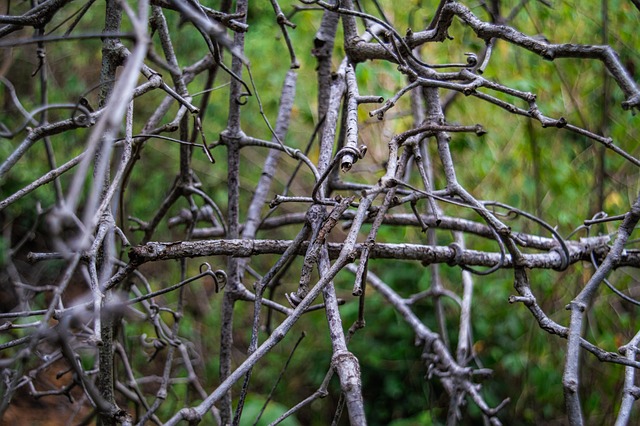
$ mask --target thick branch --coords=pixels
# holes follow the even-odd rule
[[[150,242],[144,245],[133,247],[128,254],[133,263],[140,264],[152,261],[175,259],[186,257],[197,257],[222,255],[240,257],[248,257],[269,254],[282,254],[293,241],[287,240],[255,240],[222,239],[216,240],[173,242]],[[391,259],[421,261],[425,264],[440,263],[447,263],[451,265],[459,265],[493,267],[500,262],[501,253],[472,250],[462,250],[454,246],[434,246],[414,244],[401,244],[377,243],[371,248],[370,259]],[[562,267],[562,254],[558,251],[552,250],[546,253],[523,255],[523,266],[527,268],[553,269]],[[569,246],[570,264],[582,261],[590,261],[590,252],[594,253],[597,259],[603,259],[608,252],[608,246],[591,247],[577,243]],[[640,268],[640,252],[627,250],[621,254],[616,267],[630,266]],[[327,243],[330,258],[335,259],[344,245],[340,243]],[[512,258],[507,254],[502,265],[506,268],[513,268]],[[355,244],[353,251],[358,257],[366,244]],[[309,242],[304,242],[298,251],[297,255],[305,255]]]

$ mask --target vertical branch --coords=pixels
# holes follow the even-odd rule
[[[191,172],[191,163],[192,145],[180,144],[180,169],[179,173],[178,184],[181,188],[185,185],[190,184],[192,179]],[[189,116],[185,113],[181,118],[179,127],[180,139],[184,141],[189,140]],[[194,136],[196,134],[194,128]]]
[[[636,384],[636,368],[629,366],[625,366],[625,379],[622,399],[617,419],[616,420],[615,426],[624,426],[628,425],[631,419],[631,414],[634,404],[640,396],[640,388]],[[620,348],[620,353],[626,357],[631,362],[635,361],[640,351],[640,332],[638,332],[631,340],[628,344]]]
[[[353,425],[362,425],[366,424],[361,388],[360,372],[357,358],[348,351],[337,302],[333,281],[329,281],[323,290],[326,315],[329,327],[333,351],[332,365],[340,379],[341,387],[346,399],[350,419]],[[348,61],[344,60],[333,83],[323,132],[320,145],[320,152],[318,162],[318,171],[321,175],[326,172],[329,166],[332,148],[334,143],[336,126],[342,98],[345,91],[345,75]],[[310,219],[314,238],[318,234],[326,213],[322,205],[313,205],[309,210],[308,216]],[[331,267],[327,250],[324,244],[321,249],[318,261],[318,269],[320,277],[323,278],[327,276]],[[322,199],[327,195],[327,182],[320,183],[319,194]],[[349,235],[357,235],[360,227],[353,224]],[[362,202],[359,209],[360,212],[366,203]],[[308,251],[304,261],[313,253]]]
[[[445,346],[449,347],[449,338],[447,330],[446,318],[441,297],[443,287],[439,264],[435,263],[428,266],[431,271],[431,286],[435,294],[434,301],[434,307],[439,330],[442,339]],[[419,171],[423,178],[425,190],[428,192],[435,190],[433,165],[428,143],[428,139],[417,136],[420,139],[414,151],[419,153],[419,156],[414,156]],[[427,119],[424,94],[420,87],[411,91],[411,101],[414,125],[415,127],[423,125]],[[437,245],[436,229],[430,228],[426,230],[428,244],[433,245]],[[429,197],[429,210],[436,218],[440,216],[441,212],[434,200]],[[431,112],[428,119],[430,124],[436,124],[438,121],[438,115],[433,113],[432,107],[429,107]],[[438,7],[441,8],[443,1]]]
[[[275,149],[271,149],[265,160],[261,175],[256,186],[255,191],[248,209],[244,228],[242,234],[242,238],[254,238],[261,220],[260,214],[268,195],[269,189],[277,168],[278,162],[280,155],[280,151]],[[284,141],[289,125],[296,92],[297,78],[297,72],[291,68],[287,73],[284,81],[280,99],[280,106],[276,123],[275,132],[277,137],[280,141]],[[272,137],[272,141],[277,142],[276,137]]]
[[[474,283],[470,271],[461,270],[462,278],[463,292],[460,316],[460,320],[458,342],[456,353],[456,359],[459,365],[466,365],[469,359],[471,353],[472,337],[472,321],[471,314]],[[457,243],[464,251],[465,247],[465,241],[461,232],[454,233]]]
[[[98,342],[99,375],[97,382],[98,389],[102,397],[111,404],[115,404],[114,387],[114,315],[109,309],[98,309],[96,313],[97,328],[99,328]],[[102,55],[102,63],[100,75],[101,90],[99,100],[99,108],[104,108],[113,92],[117,69],[121,64],[121,55],[117,48],[120,44],[120,39],[107,38],[103,40]],[[119,32],[122,18],[122,8],[117,0],[106,0],[104,33],[115,33]],[[103,181],[102,194],[104,196],[109,183],[108,158],[110,151],[98,147],[95,157],[96,170],[94,170],[94,179]],[[105,426],[116,424],[115,419],[103,413],[98,413],[98,423]],[[95,266],[99,271],[103,266],[104,252],[99,248],[96,254]],[[111,302],[112,293],[109,289],[97,302],[103,304]],[[111,140],[102,139],[101,144],[110,144]],[[101,176],[98,166],[103,164],[104,171]],[[93,284],[98,289],[98,282]]]
[[[242,239],[251,239],[255,237],[260,221],[260,215],[269,191],[276,169],[280,155],[280,150],[271,149],[265,160],[260,177],[248,209],[247,216],[242,234]],[[291,68],[286,74],[280,100],[280,104],[273,142],[283,141],[287,132],[295,97],[297,78],[297,72]],[[255,290],[254,313],[251,342],[247,352],[249,355],[257,349],[260,314],[264,291],[274,276],[292,257],[292,253],[285,253],[256,286]],[[252,369],[246,375],[242,390],[233,420],[234,425],[239,422],[247,392]],[[307,237],[308,229],[306,223],[296,238],[296,242],[290,248],[295,249]],[[242,259],[239,265],[241,275],[249,259]]]
[[[102,50],[102,63],[100,73],[100,93],[98,105],[100,109],[105,106],[114,89],[117,68],[122,64],[122,58],[119,49],[121,42],[119,38],[107,37],[103,39]],[[118,0],[107,0],[105,11],[105,26],[103,30],[104,33],[119,33],[122,17],[122,9]]]
[[[45,45],[43,42],[39,42],[37,49],[39,62],[37,71],[40,75],[40,87],[41,91],[40,96],[40,104],[46,107],[49,103],[48,98],[48,73],[47,56]],[[44,139],[44,144],[50,169],[54,170],[57,168],[55,158],[55,153],[50,139],[47,135]],[[62,187],[59,179],[55,178],[53,182],[56,200],[56,203],[59,207],[63,197]],[[45,109],[40,115],[38,125],[42,125],[48,123],[48,115]],[[44,26],[36,29],[35,36],[40,37],[44,36]]]
[[[276,13],[276,20],[281,28],[282,33],[284,37],[289,53],[291,61],[290,69],[296,69],[300,67],[300,65],[295,55],[295,52],[288,32],[287,27],[294,28],[297,26],[288,20],[282,11],[279,4],[276,0],[271,0],[271,3],[275,13]]]
[[[152,19],[157,29],[163,51],[171,70],[171,76],[178,94],[184,97],[188,97],[188,92],[182,74],[178,72],[180,69],[170,36],[166,20],[161,8],[158,6],[152,6]],[[193,149],[191,145],[180,145],[180,184],[185,185],[191,182],[191,169],[190,162]],[[181,140],[185,141],[189,140],[188,131],[189,117],[185,112],[180,121],[179,128]]]
[[[345,43],[345,47],[354,44],[358,42],[359,38],[355,16],[348,14],[342,16],[343,27]],[[352,0],[341,0],[339,3],[341,7],[350,10],[354,10],[354,6]]]
[[[322,19],[314,40],[314,46],[312,53],[317,59],[318,104],[318,120],[322,121],[326,115],[330,104],[331,84],[331,61],[334,45],[337,28],[340,16],[333,12],[326,10],[322,14]],[[326,121],[319,126],[318,134],[322,137],[326,125]]]
[[[463,294],[459,328],[458,345],[456,353],[457,362],[461,365],[465,365],[470,354],[471,336],[471,314],[473,287],[473,280],[470,272],[463,270],[462,274]],[[440,296],[443,292],[443,288],[438,264],[432,264],[432,288],[435,295],[434,306],[443,343],[449,348],[449,340],[442,301]],[[423,178],[426,192],[434,191],[433,180],[433,168],[426,141],[421,144],[421,158],[417,158],[419,171]],[[430,97],[425,114],[426,124],[437,125],[443,121],[443,111],[436,91]],[[435,230],[430,228],[426,231],[429,245],[437,245],[437,240]],[[442,214],[434,200],[429,197],[431,213],[437,217]],[[459,232],[453,232],[457,244],[464,249],[464,236]]]
[[[351,85],[350,92],[352,103],[346,108],[350,116],[346,121],[350,147],[357,142],[357,111],[357,88],[353,71],[345,58],[337,72],[329,89],[327,85],[331,51],[337,27],[337,17],[332,16],[332,12],[325,11],[321,27],[316,38],[316,49],[313,53],[318,57],[319,103],[319,117],[326,117],[321,132],[318,163],[318,172],[322,175],[328,172],[342,98],[346,89],[346,75],[351,72],[349,76]],[[333,349],[332,365],[339,376],[342,390],[344,394],[351,423],[355,425],[366,424],[362,394],[360,372],[357,358],[348,351],[333,284],[331,280],[323,291],[326,315],[329,327]],[[307,214],[310,219],[314,238],[318,234],[326,213],[321,205],[313,205]],[[321,279],[326,277],[331,267],[326,246],[322,245],[318,262],[318,268]],[[360,226],[355,220],[345,243],[351,238],[355,243],[355,237],[359,231]],[[366,211],[376,193],[362,200],[358,212]],[[322,198],[327,196],[328,186],[327,182],[319,182],[318,194]],[[314,254],[309,250],[304,258],[306,263]],[[343,162],[343,170],[348,170],[352,162]],[[302,297],[306,290],[300,288],[298,296]]]
[[[325,275],[321,276],[316,284],[300,302],[293,311],[273,332],[258,349],[254,352],[232,373],[201,403],[197,406],[192,408],[183,408],[164,424],[168,426],[173,426],[183,419],[194,421],[199,419],[219,400],[228,392],[231,386],[245,374],[260,359],[282,340],[287,333],[311,304],[340,271],[352,260],[352,255],[357,239],[358,233],[365,220],[367,212],[371,205],[373,197],[369,196],[362,199],[354,218],[353,224],[336,260]],[[351,392],[356,391],[352,388]]]
[[[596,197],[595,205],[591,212],[594,215],[604,210],[605,190],[606,164],[605,159],[606,147],[601,145],[597,145],[596,152],[595,189],[594,193]],[[602,94],[601,117],[599,128],[599,133],[605,135],[609,132],[608,126],[610,121],[611,85],[611,79],[609,73],[605,68],[602,72]],[[601,38],[603,45],[609,45],[609,37],[608,33],[609,29],[608,4],[608,0],[601,0],[601,17],[602,21]]]
[[[344,146],[348,149],[347,153],[342,157],[341,164],[341,168],[343,172],[348,172],[352,166],[358,159],[358,155],[353,153],[357,151],[358,133],[358,102],[359,94],[356,80],[354,67],[350,64],[348,64],[345,71],[346,81],[346,87],[347,91],[345,103],[346,105],[344,113],[346,116],[344,120],[346,123],[346,141]]]
[[[227,127],[221,136],[230,139],[227,145],[228,155],[227,162],[228,170],[227,174],[228,198],[227,218],[228,222],[227,238],[239,238],[239,187],[240,165],[240,146],[239,139],[242,133],[241,128],[240,111],[243,85],[235,77],[231,82],[229,94],[229,109]],[[234,306],[241,284],[240,268],[239,259],[229,256],[227,266],[228,284],[223,298],[220,351],[220,381],[227,379],[231,373],[231,354],[233,343],[233,316]],[[232,73],[242,78],[243,63],[240,57],[244,52],[245,36],[243,32],[234,32],[233,48],[237,54],[232,57]],[[232,420],[232,396],[230,389],[223,396],[220,409],[222,424],[230,424]],[[239,21],[245,24],[248,10],[248,0],[238,0],[236,4],[236,14],[241,17]]]
[[[535,130],[533,126],[533,122],[531,120],[527,120],[527,134],[531,150],[532,162],[533,181],[535,186],[535,196],[534,200],[536,216],[542,217],[542,188],[541,173],[540,169],[541,165],[541,155],[540,148]]]
[[[100,92],[98,104],[98,108],[103,108],[107,103],[114,90],[117,69],[122,65],[121,41],[117,38],[105,37],[102,42],[102,62],[100,72]],[[108,145],[112,142],[103,138],[99,143],[95,155],[95,162],[94,177],[97,181],[102,180],[102,199],[109,183],[109,157],[112,149],[103,145]],[[118,33],[120,30],[123,11],[119,1],[115,0],[107,0],[105,7],[105,26],[102,33]]]
[[[341,319],[334,285],[332,281],[322,290],[325,303],[326,316],[328,322],[333,349],[332,366],[339,376],[341,387],[346,403],[351,426],[367,425],[364,409],[364,403],[362,395],[362,386],[359,363],[355,355],[348,350]],[[330,266],[326,245],[322,250],[318,264],[320,275],[328,273]]]
[[[458,183],[454,165],[449,146],[450,136],[444,132],[436,132],[436,140],[440,159],[443,167],[447,185],[447,190],[454,194],[459,196],[466,202],[472,205],[477,212],[487,223],[491,227],[495,229],[495,237],[503,252],[505,243],[510,251],[515,265],[522,259],[522,255],[508,236],[508,228],[497,220],[491,213]],[[458,362],[465,362],[469,350],[470,328],[470,308],[472,292],[472,282],[469,276],[463,276],[464,296],[462,311],[460,317],[460,328],[459,345],[457,350]],[[426,104],[426,120],[433,125],[441,125],[445,122],[437,88],[424,88]],[[448,416],[448,423],[453,424],[458,422],[461,414],[459,409],[464,403],[465,391],[457,390],[450,393],[450,402]],[[492,416],[492,410],[487,410],[484,415]],[[504,244],[500,239],[504,239]]]
[[[581,402],[579,398],[581,337],[583,330],[584,318],[590,307],[600,285],[606,278],[609,272],[615,267],[621,256],[628,239],[640,219],[640,197],[638,197],[625,217],[618,230],[617,237],[610,251],[603,262],[598,268],[580,293],[567,307],[571,312],[565,366],[563,376],[563,384],[566,404],[569,420],[572,424],[580,425],[584,424]]]
[[[103,399],[108,402],[115,405],[114,382],[114,353],[113,349],[114,329],[114,314],[107,309],[101,309],[102,316],[101,321],[100,332],[101,344],[98,345],[99,373],[97,381],[98,390]],[[104,426],[117,424],[114,418],[105,413],[98,413],[98,424]],[[111,296],[113,292],[109,291],[105,294],[104,303],[112,304]]]

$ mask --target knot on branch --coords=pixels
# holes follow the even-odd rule
[[[474,94],[476,91],[476,89],[475,85],[468,85],[463,88],[463,93],[466,97],[467,96]]]
[[[640,387],[636,386],[633,386],[629,391],[629,393],[633,398],[637,400],[640,399]]]
[[[327,43],[327,41],[317,38],[315,38],[313,42],[314,46],[310,53],[318,59],[329,57],[331,53],[330,47],[333,47],[333,43]]]
[[[565,394],[567,392],[571,394],[577,394],[578,390],[578,381],[575,379],[566,379],[568,380],[563,380],[563,386],[565,390]]]
[[[449,245],[449,249],[453,251],[453,257],[446,263],[450,266],[456,266],[461,264],[462,262],[463,249],[458,243],[454,242]]]
[[[284,197],[283,197],[280,195],[276,194],[274,198],[269,204],[269,208],[273,209],[283,202]]]
[[[558,128],[562,128],[566,126],[567,125],[567,121],[564,117],[560,117],[556,122],[555,126]]]
[[[336,371],[338,371],[339,366],[347,366],[356,370],[359,375],[359,365],[358,360],[354,354],[348,351],[337,351],[332,358],[331,363],[332,368]]]
[[[284,14],[285,13],[279,12],[276,17],[276,22],[277,20],[278,25],[285,26],[292,28],[296,29],[296,25],[289,21]]]
[[[295,309],[306,296],[308,292],[307,290],[301,287],[299,289],[297,293],[292,292],[290,293],[285,293],[285,296],[289,304]]]
[[[202,416],[198,413],[196,409],[192,408],[184,408],[180,410],[180,414],[183,419],[191,424],[196,424],[200,422],[202,418]]]
[[[586,311],[586,307],[587,308],[585,304],[580,302],[573,301],[571,302],[565,306],[565,309],[568,310],[572,311],[575,309],[582,313]]]
[[[382,187],[388,188],[392,188],[396,186],[398,182],[395,178],[391,178],[384,176],[380,178],[379,183]]]
[[[114,418],[118,424],[130,424],[133,420],[132,416],[126,411],[122,409],[119,409],[115,415]]]
[[[224,129],[220,134],[219,143],[227,146],[230,144],[235,144],[240,145],[242,140],[246,137],[245,133],[241,130],[236,131],[232,131],[229,129]]]
[[[437,256],[435,251],[431,249],[430,249],[423,252],[421,258],[422,256],[421,262],[422,266],[426,266],[425,267],[437,262]]]
[[[478,64],[478,58],[476,54],[471,52],[468,52],[464,54],[467,58],[466,61],[469,67],[472,67]]]
[[[160,252],[159,247],[152,243],[148,243],[141,246],[132,247],[129,251],[129,258],[131,263],[136,264],[140,264],[144,263],[151,257],[155,257]]]
[[[628,110],[631,109],[633,114],[635,115],[635,110],[636,108],[637,110],[640,105],[640,94],[636,94],[625,101],[623,101],[621,105],[624,110]]]
[[[550,48],[545,48],[547,49],[543,49],[540,54],[541,54],[542,58],[546,60],[553,61],[555,58],[555,54],[554,50]]]
[[[557,271],[564,271],[569,267],[570,263],[570,255],[568,251],[564,248],[560,246],[556,246],[551,249],[549,253],[556,253],[560,256],[561,262],[559,266],[554,266],[553,269]]]
[[[528,307],[532,306],[535,304],[535,300],[533,298],[520,296],[510,295],[507,301],[511,304],[520,302],[521,303]]]
[[[632,344],[628,344],[622,346],[618,348],[618,352],[623,356],[627,356],[629,352],[632,352],[636,354],[640,352],[640,348]]]
[[[367,151],[367,146],[363,144],[358,147],[349,146],[345,146],[339,153],[342,157],[341,166],[341,170],[346,173],[351,169],[352,165],[356,163],[359,159],[363,159]]]

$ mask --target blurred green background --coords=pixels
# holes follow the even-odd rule
[[[541,128],[540,124],[511,114],[475,98],[458,95],[447,109],[447,121],[468,125],[479,123],[489,132],[483,136],[455,134],[450,144],[460,183],[479,199],[500,201],[540,216],[565,236],[600,210],[612,215],[626,212],[638,193],[638,173],[634,166],[590,140],[564,130]],[[512,293],[512,271],[501,271],[486,277],[476,277],[473,310],[474,364],[495,370],[492,378],[483,382],[483,396],[494,406],[508,396],[512,400],[499,415],[505,424],[565,424],[561,381],[565,341],[541,330],[525,307],[506,302]],[[484,76],[507,86],[536,94],[541,113],[613,137],[614,143],[637,157],[639,135],[638,118],[620,107],[624,97],[598,61],[566,58],[551,62],[499,40]],[[355,335],[349,347],[360,361],[369,424],[399,426],[441,424],[446,420],[447,396],[437,380],[425,380],[426,369],[410,327],[374,292],[368,291],[365,328]],[[242,424],[252,424],[301,332],[306,333],[259,424],[267,423],[317,389],[330,365],[331,349],[325,317],[320,311],[305,315],[280,345],[262,360],[254,370]],[[603,34],[602,2],[528,1],[510,23],[519,31],[558,43],[602,44]],[[267,118],[275,124],[281,86],[289,66],[287,50],[269,2],[250,4],[245,50]],[[98,91],[89,91],[99,81],[100,43],[99,39],[48,44],[49,102],[75,102],[84,94],[95,106]],[[300,65],[295,108],[285,143],[303,151],[317,123],[316,61],[310,54],[322,12],[301,11],[290,18],[298,27],[290,32]],[[192,342],[194,353],[204,354],[197,362],[198,373],[207,391],[218,383],[220,297],[212,293],[210,283],[195,282],[186,291],[187,308],[180,327],[181,335]],[[146,146],[124,194],[126,215],[149,221],[179,170],[179,146],[153,139]],[[373,183],[382,175],[389,137],[411,127],[409,99],[406,95],[382,122],[368,117],[371,106],[360,107],[361,138],[370,150],[345,179]],[[588,424],[607,424],[617,411],[623,380],[623,367],[601,363],[588,354],[583,357],[582,395]],[[637,309],[605,289],[588,318],[586,338],[614,353],[635,334]],[[588,264],[571,266],[566,272],[530,271],[530,282],[541,306],[554,321],[567,325],[565,306],[589,278],[592,268]],[[640,13],[629,0],[608,2],[607,38],[637,82],[636,64],[640,62],[637,24]],[[55,202],[51,185],[39,189],[1,213],[5,233],[1,247],[4,260],[9,246],[25,233],[37,219],[37,203],[46,208]],[[5,53],[4,76],[13,82],[24,107],[30,111],[40,103],[38,78],[24,78],[37,68],[35,47],[21,47]],[[431,287],[431,272],[417,263],[374,260],[369,268],[404,297]],[[394,64],[376,61],[357,65],[357,77],[361,95],[379,95],[388,99],[407,83]],[[484,45],[470,29],[455,20],[450,32],[454,40],[423,46],[422,55],[431,63],[463,62],[466,52],[479,52]],[[214,148],[215,165],[198,149],[192,165],[206,192],[225,210],[227,202],[225,148]],[[379,2],[401,35],[410,27],[417,31],[427,26],[438,1]],[[0,198],[4,198],[48,171],[44,148],[35,146],[2,182]],[[180,25],[177,14],[166,12],[181,66],[189,65],[206,54],[206,45],[191,25]],[[229,76],[220,72],[203,122],[208,141],[216,141],[227,120]],[[340,391],[334,376],[328,398],[317,400],[283,425],[330,425]],[[247,206],[267,152],[262,148],[242,149],[241,208]],[[250,338],[253,304],[238,303],[235,318],[234,367],[243,361]],[[248,135],[270,140],[270,133],[261,116],[254,96],[242,110],[242,129]],[[344,271],[336,281],[337,294],[347,302],[341,309],[346,330],[358,316],[358,302],[351,294],[352,277]],[[59,164],[81,152],[88,130],[77,130],[53,140]],[[177,263],[169,262],[144,267],[154,290],[180,281]],[[198,399],[187,386],[175,385],[158,414],[162,419]],[[426,236],[417,229],[382,228],[377,241],[426,243]],[[137,132],[163,96],[155,91],[135,100]],[[75,32],[97,32],[103,27],[103,2],[97,2]],[[274,298],[285,305],[284,293],[295,289],[302,262],[298,259],[283,278]],[[148,324],[127,319],[124,344],[133,349],[142,333],[155,334]],[[638,296],[637,271],[616,271],[612,279],[621,290]],[[457,344],[459,306],[445,297],[444,302],[451,345]],[[273,194],[281,193],[296,163],[283,157],[274,179]],[[413,306],[414,312],[433,330],[437,330],[432,300],[425,299]],[[445,288],[462,294],[460,269],[441,266]],[[139,352],[133,365],[151,375],[163,366],[163,355],[148,363],[149,353]],[[312,181],[304,167],[291,187],[291,195],[307,195]],[[36,281],[49,281],[63,265],[47,264],[32,270]],[[163,221],[154,240],[180,239],[185,230],[170,227]],[[258,232],[258,238],[293,238],[297,226]],[[447,215],[477,220],[473,212],[456,206],[442,205]],[[271,255],[252,261],[253,269],[264,274],[277,258]],[[536,225],[518,219],[508,223],[516,231],[541,233]],[[0,144],[0,158],[6,158],[25,133]],[[495,245],[470,236],[466,246],[479,250],[495,250]],[[471,400],[464,424],[479,424],[481,415]],[[12,129],[23,119],[8,109],[2,119]],[[343,59],[340,30],[334,54],[334,67]],[[275,214],[304,211],[307,207],[285,204]],[[491,20],[479,3],[469,5],[478,18]],[[200,91],[206,76],[200,75],[189,87],[191,93]],[[435,186],[441,189],[445,180],[435,160]],[[438,243],[449,244],[453,239],[447,231],[438,231]],[[508,17],[514,2],[501,2],[502,17]],[[226,267],[223,258],[206,259],[215,269]],[[297,2],[281,1],[283,12],[290,13]],[[188,206],[183,200],[173,207],[169,218]],[[140,233],[126,232],[133,245],[141,239]],[[49,121],[65,117],[66,111],[52,112]],[[614,233],[614,224],[600,227],[597,232]],[[374,4],[365,0],[363,8],[376,15]],[[603,188],[599,191],[599,167],[604,167]],[[169,306],[176,303],[175,294],[163,296]],[[8,97],[6,86],[0,85],[1,99]],[[188,262],[195,275],[200,261]],[[344,232],[337,229],[332,239],[339,241]],[[250,288],[253,278],[246,273],[245,284]],[[155,36],[154,50],[162,52]],[[315,145],[309,157],[318,158]],[[178,365],[175,376],[186,373]],[[62,177],[63,189],[71,175]],[[71,3],[68,13],[81,6]],[[346,413],[339,424],[348,424]]]

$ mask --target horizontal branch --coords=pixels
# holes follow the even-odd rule
[[[10,24],[0,28],[0,37],[3,37],[26,26],[39,27],[44,27],[61,8],[72,0],[47,0],[31,9],[24,14],[19,16],[7,15],[0,15],[0,24]]]
[[[131,248],[129,254],[131,262],[137,265],[151,261],[210,256],[224,256],[247,257],[269,254],[282,254],[293,242],[289,240],[259,240],[222,239],[216,240],[173,242],[151,242]],[[414,244],[400,244],[376,243],[370,251],[369,257],[373,259],[389,259],[421,261],[425,264],[446,263],[452,266],[457,265],[493,267],[501,262],[501,253],[461,249],[455,246],[434,246]],[[545,253],[533,254],[525,254],[522,266],[532,269],[558,269],[562,267],[563,260],[561,250],[553,249]],[[574,242],[568,246],[570,264],[582,261],[590,261],[590,253],[594,253],[597,259],[603,259],[608,252],[608,245],[593,246],[587,243]],[[628,266],[640,267],[640,252],[626,251],[621,257],[617,267]],[[326,243],[331,259],[337,258],[344,245],[340,243]],[[359,256],[365,244],[356,244],[351,254],[354,259]],[[298,255],[305,255],[309,242],[304,242],[297,252]],[[511,256],[507,255],[502,265],[507,268],[513,267]]]
[[[407,227],[405,226],[420,227],[424,224],[430,228],[464,232],[492,239],[494,235],[490,227],[482,223],[461,218],[440,215],[422,214],[419,220],[415,214],[403,213],[385,214],[382,224],[389,226]],[[519,246],[529,248],[547,251],[559,246],[558,241],[552,238],[512,231],[511,235]],[[306,212],[290,213],[265,219],[260,225],[259,230],[263,231],[278,228],[284,226],[302,224],[306,219]],[[224,237],[225,233],[221,226],[193,229],[193,237],[197,239]],[[604,247],[611,240],[608,235],[584,238],[574,243],[590,247]],[[189,222],[191,218],[191,212],[185,209],[181,214],[169,220],[170,227]],[[341,215],[341,220],[353,220],[355,212],[347,211]],[[373,217],[365,218],[365,223],[373,222]],[[566,241],[566,245],[572,245],[575,241]]]

